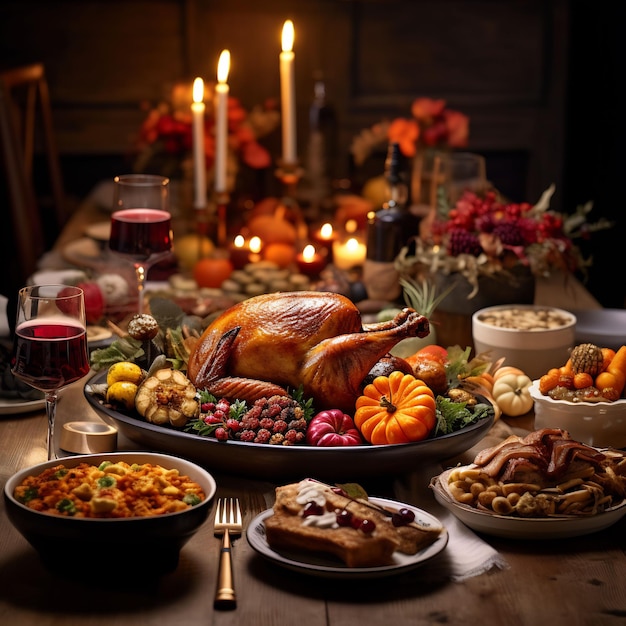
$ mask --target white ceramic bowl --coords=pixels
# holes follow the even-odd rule
[[[478,509],[456,501],[446,487],[451,468],[431,480],[431,485],[436,501],[471,529],[481,533],[510,539],[529,540],[554,540],[585,535],[604,530],[617,522],[626,515],[626,500],[596,515],[584,516],[564,516],[541,518],[526,518],[500,515]]]
[[[44,565],[53,571],[72,576],[86,576],[93,573],[98,576],[117,575],[125,571],[140,579],[166,573],[175,569],[178,563],[180,550],[202,525],[206,521],[216,489],[215,480],[206,470],[184,459],[164,454],[143,452],[118,452],[73,456],[46,462],[20,470],[6,481],[4,494],[7,515],[14,526],[37,551]],[[14,490],[27,476],[39,474],[46,469],[61,464],[70,469],[82,462],[97,466],[104,461],[157,464],[167,469],[175,469],[200,484],[207,498],[199,504],[183,511],[148,517],[112,518],[80,518],[50,515],[28,508],[14,497]]]
[[[477,354],[489,352],[494,361],[505,357],[504,364],[520,368],[532,379],[538,378],[554,367],[559,367],[565,364],[575,343],[576,316],[570,312],[550,306],[509,304],[484,308],[477,311],[472,315],[472,332],[474,348]],[[518,327],[507,327],[495,325],[492,319],[501,320],[502,315],[507,315],[507,322]],[[552,321],[550,326],[535,322],[540,317],[547,318]]]
[[[574,440],[596,447],[609,447],[622,448],[626,447],[626,398],[613,402],[571,402],[563,400],[555,400],[548,396],[542,394],[539,389],[539,380],[534,380],[530,388],[530,393],[534,401],[535,423],[535,429],[550,428],[558,428],[568,431]]]

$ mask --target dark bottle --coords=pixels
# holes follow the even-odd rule
[[[382,207],[368,218],[367,259],[379,262],[393,262],[408,238],[408,233],[406,232],[407,220],[405,207],[406,197],[406,187],[402,180],[401,173],[400,152],[398,143],[394,143],[389,146],[385,164],[385,176],[389,189],[389,197]]]
[[[299,188],[299,198],[309,216],[313,219],[319,218],[321,212],[331,208],[332,185],[335,175],[335,164],[337,144],[337,128],[334,108],[327,99],[326,86],[321,75],[317,74],[315,78],[313,99],[309,109],[309,134],[305,160],[305,172]]]
[[[400,295],[401,289],[394,263],[397,256],[411,235],[409,217],[405,207],[407,196],[407,190],[402,178],[401,165],[401,156],[398,143],[393,143],[389,145],[385,166],[385,176],[389,189],[389,197],[382,207],[368,217],[366,261],[364,267],[363,279],[370,298],[392,301]]]

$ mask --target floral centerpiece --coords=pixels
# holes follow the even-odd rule
[[[611,223],[604,219],[591,223],[586,220],[592,208],[592,202],[581,205],[572,215],[564,215],[550,209],[550,201],[556,189],[553,184],[542,195],[536,204],[511,202],[504,199],[494,189],[479,195],[467,190],[452,208],[439,206],[428,237],[416,237],[402,251],[396,260],[397,268],[401,275],[429,274],[462,275],[471,287],[468,298],[473,298],[479,291],[480,277],[502,278],[507,284],[524,275],[533,277],[548,276],[556,270],[565,273],[584,272],[591,264],[591,259],[584,258],[574,239],[588,237],[592,232],[610,227]]]
[[[157,103],[145,103],[146,116],[140,127],[133,151],[135,172],[158,173],[173,178],[183,178],[190,174],[192,157],[192,84],[180,83],[175,85],[168,99]],[[229,151],[227,163],[228,186],[232,190],[239,168],[243,165],[253,169],[262,169],[271,166],[271,154],[258,140],[274,131],[280,123],[280,113],[272,100],[261,106],[256,106],[248,112],[235,97],[228,96],[228,141]],[[205,102],[204,147],[207,171],[212,176],[215,158],[215,120],[213,106],[214,85],[205,83]]]
[[[414,100],[411,106],[411,117],[398,117],[392,120],[384,120],[362,131],[352,140],[351,151],[356,165],[362,165],[374,149],[386,144],[397,142],[402,153],[408,158],[414,158],[421,150],[447,150],[467,147],[469,135],[469,118],[461,112],[449,108],[445,100],[420,97]]]

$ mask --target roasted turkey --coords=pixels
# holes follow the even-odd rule
[[[428,319],[407,307],[392,320],[377,324],[364,325],[357,307],[343,295],[327,292],[283,292],[254,297],[232,306],[209,325],[191,352],[188,364],[188,376],[198,389],[206,389],[215,396],[251,401],[276,394],[284,395],[302,385],[306,397],[313,398],[315,409],[336,408],[351,412],[361,391],[361,384],[373,366],[401,340],[410,337],[426,337],[429,333]]]

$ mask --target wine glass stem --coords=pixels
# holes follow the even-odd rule
[[[48,423],[47,446],[47,450],[48,460],[52,460],[57,458],[54,442],[54,431],[56,411],[57,401],[57,392],[51,392],[46,394],[45,400],[46,402],[46,411]]]
[[[143,265],[135,264],[135,270],[137,279],[138,299],[138,313],[141,314],[143,313],[143,309],[144,303],[143,303],[145,284],[146,280],[147,270]]]

